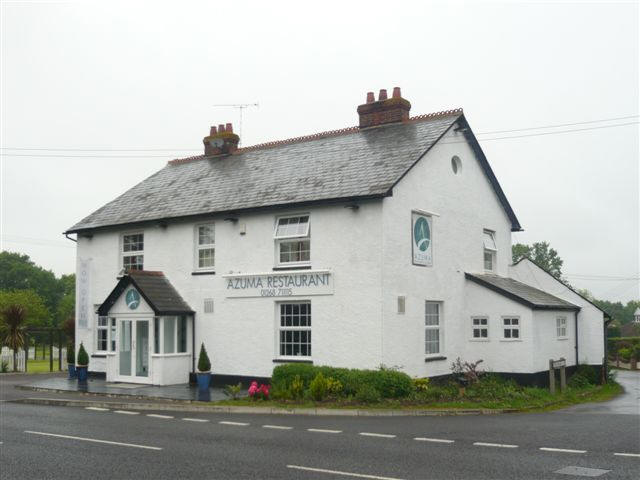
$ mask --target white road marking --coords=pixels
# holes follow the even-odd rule
[[[108,408],[96,407],[85,407],[85,409],[95,411],[109,411],[109,409]]]
[[[586,453],[586,450],[565,449],[557,448],[543,447],[538,448],[542,451],[558,452],[565,453],[580,453],[578,454]]]
[[[428,442],[449,444],[454,443],[454,440],[441,439],[431,438],[419,437],[415,437],[414,440],[419,441]]]
[[[640,457],[640,454],[628,453],[614,453],[615,456],[635,457]]]
[[[272,429],[286,430],[290,430],[294,428],[290,426],[271,425],[262,425],[263,428]]]
[[[154,418],[167,419],[171,419],[175,418],[173,416],[156,414],[147,414],[146,416]]]
[[[229,425],[238,426],[246,426],[251,425],[248,423],[240,422],[224,421],[220,421],[219,424]]]
[[[206,419],[196,418],[182,418],[182,420],[187,421],[194,422],[198,422],[203,423],[208,422],[210,421]]]
[[[402,480],[398,478],[356,473],[340,471],[308,467],[293,465],[287,465],[287,468],[299,470],[315,472],[336,475],[349,476],[359,478],[363,478],[375,480]]]
[[[81,437],[65,435],[49,433],[32,431],[25,431],[24,433],[46,436],[68,439],[83,441],[106,444],[122,446],[145,449],[154,450],[162,450],[162,448],[158,447],[126,443],[103,440]]]
[[[359,435],[364,436],[374,437],[387,438],[395,438],[396,436],[397,435],[389,434],[374,433],[368,432],[360,432]]]
[[[119,410],[115,410],[114,413],[129,415],[139,415],[140,413],[141,412],[133,411]]]
[[[342,430],[341,430],[320,429],[310,428],[306,430],[310,432],[322,433],[326,433],[337,434],[342,433]]]
[[[504,444],[492,443],[478,442],[474,442],[473,445],[480,446],[490,447],[505,448],[518,448],[518,445]]]

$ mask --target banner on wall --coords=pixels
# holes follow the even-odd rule
[[[412,211],[411,233],[412,243],[412,264],[422,266],[432,266],[432,253],[433,249],[432,226],[432,217],[417,211]]]
[[[80,328],[88,328],[89,324],[90,300],[89,294],[90,284],[90,275],[91,259],[79,259],[77,284],[78,284],[77,290],[78,296],[77,302],[78,304],[77,326]]]

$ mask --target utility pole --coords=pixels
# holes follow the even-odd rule
[[[243,110],[250,107],[259,107],[259,105],[256,101],[256,103],[238,104],[216,104],[212,107],[226,107],[235,108],[239,110],[239,128],[240,144],[242,141],[242,126]]]

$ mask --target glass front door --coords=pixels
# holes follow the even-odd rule
[[[148,381],[149,375],[149,320],[140,320],[120,319],[119,324],[118,359],[119,375],[120,379],[132,381],[139,380]]]

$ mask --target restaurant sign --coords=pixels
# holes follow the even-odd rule
[[[226,296],[231,298],[244,297],[281,297],[315,295],[331,295],[334,291],[332,272],[325,270],[309,270],[300,272],[296,271],[248,274],[235,274],[223,275],[226,289]]]

